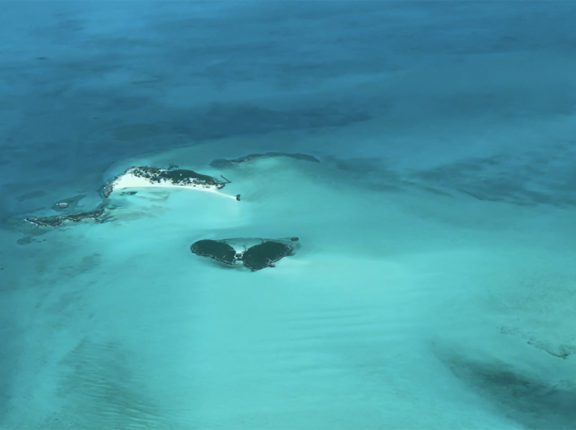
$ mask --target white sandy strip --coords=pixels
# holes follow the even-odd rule
[[[185,189],[213,193],[220,196],[236,200],[236,196],[228,194],[222,192],[215,186],[193,184],[182,185],[176,184],[165,180],[158,182],[152,182],[143,177],[136,176],[131,173],[126,173],[113,180],[112,187],[113,192],[120,189],[141,188],[170,188]]]

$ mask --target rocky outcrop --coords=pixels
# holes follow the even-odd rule
[[[248,162],[259,159],[271,158],[280,157],[287,157],[299,160],[313,162],[321,162],[315,157],[307,154],[297,153],[269,152],[265,153],[259,153],[249,154],[245,156],[234,159],[218,159],[214,160],[209,164],[213,167],[218,168],[225,168],[234,167],[240,164]]]
[[[293,237],[286,239],[260,239],[246,238],[214,240],[206,239],[197,241],[191,245],[191,251],[197,255],[210,258],[218,262],[227,266],[234,266],[242,264],[252,271],[257,271],[269,267],[274,267],[275,263],[288,256],[294,255],[297,246],[299,241],[299,237]]]
[[[95,209],[91,211],[87,211],[73,214],[42,217],[26,217],[24,221],[40,227],[53,227],[60,226],[67,223],[77,223],[84,220],[92,220],[96,222],[105,222],[104,212],[105,213],[106,206],[103,202]]]

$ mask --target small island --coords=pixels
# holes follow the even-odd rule
[[[182,169],[168,169],[146,166],[130,167],[123,173],[115,178],[108,184],[104,186],[102,193],[104,197],[109,197],[115,190],[119,190],[135,188],[149,188],[153,187],[164,188],[183,188],[204,191],[216,192],[224,187],[230,181],[224,178],[220,179],[210,176],[198,173],[192,170]]]
[[[220,192],[230,181],[225,178],[221,179],[198,173],[192,170],[173,168],[162,168],[146,166],[129,168],[102,187],[101,192],[101,201],[95,209],[73,213],[62,213],[75,209],[84,194],[60,200],[52,206],[52,210],[61,213],[53,216],[31,216],[24,218],[25,221],[38,227],[58,227],[70,223],[77,223],[84,220],[90,220],[98,223],[102,223],[112,219],[107,215],[113,206],[109,206],[109,197],[117,190],[121,196],[132,196],[138,192],[133,189],[148,188],[180,188],[217,193],[217,195],[240,201],[240,195],[231,195]]]
[[[217,240],[205,239],[194,242],[191,246],[192,253],[200,256],[207,257],[217,262],[229,267],[242,265],[252,271],[257,271],[270,267],[274,267],[275,263],[288,256],[294,255],[296,247],[299,241],[299,237],[292,237],[285,239],[256,239],[252,238],[224,239]]]

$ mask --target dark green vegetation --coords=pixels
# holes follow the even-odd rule
[[[130,169],[133,174],[138,177],[143,177],[154,183],[158,183],[164,181],[168,181],[174,184],[187,185],[195,184],[194,185],[214,186],[220,189],[225,186],[226,182],[210,176],[201,174],[191,170],[181,169],[164,169],[153,167],[141,166]]]
[[[218,168],[222,168],[233,167],[239,164],[251,161],[258,159],[266,158],[281,157],[287,157],[299,160],[314,162],[321,162],[315,157],[307,154],[297,153],[269,152],[264,153],[259,153],[249,154],[245,156],[234,159],[218,159],[214,160],[209,164],[213,167]]]
[[[121,174],[106,184],[101,188],[100,193],[103,198],[108,198],[114,190],[114,183],[117,178],[123,175],[130,173],[137,177],[145,178],[152,183],[158,183],[167,181],[173,184],[184,185],[192,185],[210,187],[214,187],[221,189],[230,181],[224,178],[220,179],[207,175],[201,174],[189,169],[179,169],[172,165],[168,169],[146,166],[131,167]]]
[[[196,242],[191,245],[191,250],[194,254],[211,258],[226,265],[233,265],[239,262],[243,262],[244,266],[252,271],[257,271],[269,267],[274,267],[274,263],[287,256],[293,255],[295,246],[300,239],[296,237],[292,237],[288,239],[269,240],[267,239],[234,239],[212,240],[201,240]],[[256,241],[255,245],[247,247],[241,243],[252,243]]]
[[[293,254],[293,248],[288,243],[273,241],[266,241],[248,249],[243,256],[243,262],[246,267],[253,271],[261,270],[267,267],[273,267],[274,263],[285,257]]]
[[[211,258],[217,261],[229,265],[236,263],[236,253],[235,249],[224,241],[216,240],[200,240],[191,245],[191,251],[197,255]]]

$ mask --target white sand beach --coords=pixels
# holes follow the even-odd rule
[[[206,192],[213,193],[219,196],[236,200],[236,196],[230,195],[220,191],[216,186],[192,183],[186,184],[173,183],[172,181],[166,180],[151,181],[144,177],[135,175],[131,169],[128,170],[114,179],[110,185],[111,192],[118,190],[154,188],[167,189],[172,188]]]

